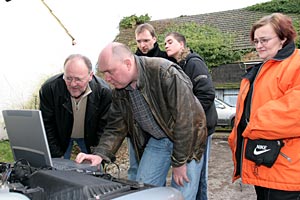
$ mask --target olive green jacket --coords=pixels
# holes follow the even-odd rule
[[[200,160],[206,143],[207,134],[205,113],[197,98],[193,94],[191,81],[178,65],[165,59],[161,58],[140,57],[136,56],[135,57],[139,75],[137,82],[137,86],[141,92],[149,106],[155,119],[167,136],[173,143],[172,166],[178,167],[193,159]],[[125,137],[129,136],[134,147],[139,160],[142,154],[150,134],[145,134],[134,120],[128,92],[124,89],[114,89],[113,92],[112,102],[106,127],[98,145],[94,150],[94,154],[100,155],[105,161],[115,161],[114,155],[121,145]]]

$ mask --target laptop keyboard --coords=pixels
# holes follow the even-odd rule
[[[70,171],[78,169],[76,167],[68,166],[64,164],[60,163],[53,163],[53,168],[54,168],[58,170]]]
[[[75,170],[79,172],[93,172],[98,170],[97,167],[98,166],[91,166],[91,165],[86,163],[82,164],[76,163],[75,161],[66,159],[58,158],[52,158],[53,165],[53,169],[54,168],[58,170],[71,171],[75,171]]]

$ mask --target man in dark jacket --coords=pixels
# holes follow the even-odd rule
[[[195,95],[200,102],[205,112],[206,116],[208,136],[207,138],[205,151],[202,157],[201,162],[203,162],[201,173],[200,184],[199,182],[198,192],[196,200],[208,200],[208,193],[207,189],[208,181],[208,164],[210,155],[210,151],[212,139],[212,135],[215,131],[216,126],[218,117],[216,109],[214,102],[215,96],[215,91],[213,85],[211,76],[208,71],[208,69],[203,59],[196,53],[191,50],[185,59],[178,63],[189,77],[190,77],[193,84],[193,90]]]
[[[165,51],[162,51],[159,46],[157,42],[157,38],[154,27],[150,24],[148,23],[145,23],[138,25],[135,30],[135,36],[137,47],[137,49],[135,53],[137,56],[158,57],[164,58],[173,62],[177,61],[173,58],[168,56]],[[127,141],[128,146],[129,158],[128,180],[136,180],[136,178],[138,167],[138,162],[135,155],[133,147],[129,139]]]
[[[115,160],[115,154],[121,145],[125,137],[129,135],[139,162],[140,160],[137,176],[138,181],[150,184],[157,185],[157,183],[163,184],[168,174],[168,172],[171,164],[172,168],[173,177],[171,185],[181,191],[186,200],[195,199],[196,194],[195,185],[198,185],[200,176],[200,161],[205,145],[207,134],[205,113],[200,103],[193,93],[191,81],[178,65],[165,59],[133,55],[128,47],[119,43],[109,43],[102,51],[99,56],[98,63],[99,71],[104,72],[105,79],[116,87],[113,91],[113,99],[109,113],[107,126],[105,128],[99,144],[94,150],[94,155],[82,153],[77,154],[76,161],[80,163],[85,160],[90,161],[92,165],[99,165],[103,159],[109,162]],[[163,140],[165,146],[153,147],[151,143],[156,140]],[[154,154],[159,156],[151,156]]]
[[[79,146],[82,152],[90,153],[91,151],[90,147],[98,145],[100,135],[102,134],[104,126],[106,125],[106,118],[111,102],[111,90],[108,84],[99,77],[93,75],[91,61],[85,56],[78,54],[72,54],[64,61],[64,73],[56,75],[48,79],[42,86],[39,92],[40,100],[40,109],[42,113],[45,128],[52,157],[61,157],[63,156],[68,159],[70,158],[74,141]]]

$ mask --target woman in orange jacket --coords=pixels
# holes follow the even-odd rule
[[[296,32],[292,24],[291,18],[278,12],[264,17],[255,23],[252,27],[250,35],[252,41],[260,58],[264,61],[263,62],[249,69],[242,79],[236,107],[236,117],[234,126],[228,140],[231,149],[234,166],[233,181],[241,177],[243,183],[254,185],[258,200],[277,200],[300,199],[300,50],[296,49],[294,41],[296,37]],[[278,143],[279,147],[278,155],[274,150]],[[272,159],[271,155],[275,157],[272,162],[267,162]],[[270,146],[275,141],[276,145]]]

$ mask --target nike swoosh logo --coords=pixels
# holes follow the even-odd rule
[[[258,155],[262,154],[271,150],[272,149],[258,150],[256,149],[258,148],[255,148],[253,153],[255,154],[253,155]]]

